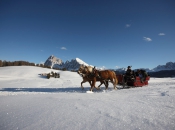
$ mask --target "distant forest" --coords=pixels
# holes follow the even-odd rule
[[[35,65],[35,63],[31,63],[27,61],[12,61],[14,62],[3,60],[5,61],[0,60],[0,67],[10,66],[37,66],[42,67],[45,65],[41,64],[37,64]]]
[[[0,60],[0,67],[11,66],[36,66],[46,68],[52,69],[59,70],[67,71],[67,68],[60,68],[62,69],[58,68],[52,68],[49,66],[44,66],[43,64],[39,64],[31,63],[27,61],[12,61],[14,62],[3,60],[5,61]],[[72,71],[74,71],[73,69]]]

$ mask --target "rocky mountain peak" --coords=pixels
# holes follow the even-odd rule
[[[50,56],[49,57],[45,62],[44,65],[45,66],[53,67],[55,63],[56,64],[60,65],[64,62],[62,60],[52,55]]]
[[[60,59],[52,55],[45,61],[44,66],[47,66],[53,68],[57,68],[61,69],[66,68],[68,70],[77,70],[80,66],[81,65],[88,65],[88,64],[84,62],[84,61],[79,58],[71,59],[73,60],[69,61],[68,60],[65,62],[64,62]]]

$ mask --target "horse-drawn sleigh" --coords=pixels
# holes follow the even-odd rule
[[[77,72],[83,77],[83,82],[82,80],[81,85],[82,89],[84,89],[82,85],[83,83],[88,82],[89,82],[90,86],[91,86],[90,91],[92,91],[95,86],[96,89],[100,89],[100,87],[103,83],[104,84],[106,89],[107,89],[110,81],[113,85],[115,90],[116,89],[117,89],[116,85],[119,84],[123,86],[123,88],[136,87],[141,87],[147,85],[148,85],[148,81],[150,78],[150,76],[145,77],[144,81],[141,80],[139,76],[137,76],[133,79],[134,78],[128,78],[127,76],[127,81],[123,80],[126,78],[125,75],[119,74],[116,75],[114,71],[108,70],[104,70],[100,71],[90,66],[84,66],[82,65]],[[96,81],[100,81],[101,84],[97,87],[95,85]]]

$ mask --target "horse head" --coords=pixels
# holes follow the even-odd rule
[[[81,65],[78,70],[77,73],[80,74],[89,74],[93,72],[93,68],[90,66]]]
[[[79,69],[78,69],[77,73],[81,75],[83,73],[85,73],[85,66],[84,65],[80,65]]]

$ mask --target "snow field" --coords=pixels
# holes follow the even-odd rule
[[[53,70],[60,73],[60,78],[52,78],[48,79],[43,76],[38,75],[38,74],[51,72],[52,70],[38,67],[20,66],[22,67],[0,67],[0,107],[1,105],[0,114],[0,129],[5,130],[15,130],[13,129],[30,130],[32,129],[37,130],[43,129],[44,130],[55,130],[59,129],[70,130],[83,130],[81,129],[89,130],[108,129],[112,130],[116,129],[121,130],[125,129],[126,130],[153,130],[157,129],[162,130],[171,130],[175,129],[175,78],[151,78],[148,86],[136,88],[114,90],[111,82],[108,90],[104,90],[104,84],[99,91],[94,89],[94,93],[89,94],[85,92],[90,88],[88,83],[83,84],[86,90],[81,90],[80,85],[82,78],[75,72]]]

